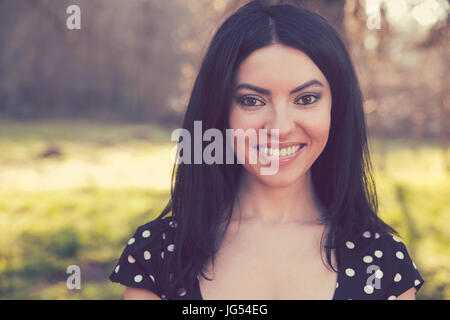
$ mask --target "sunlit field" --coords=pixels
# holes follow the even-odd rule
[[[170,141],[170,130],[147,125],[52,121],[23,123],[1,121],[0,129],[0,299],[122,299],[124,287],[109,282],[107,278],[130,236],[138,226],[156,217],[168,202],[172,164],[171,160],[174,143]],[[403,140],[388,140],[384,171],[380,167],[379,141],[371,139],[370,143],[375,163],[375,174],[380,206],[380,216],[399,231],[413,259],[426,282],[417,296],[418,299],[450,299],[450,175],[445,173],[442,153],[435,142],[414,142]],[[78,265],[81,269],[81,290],[68,290],[66,284],[68,265]]]

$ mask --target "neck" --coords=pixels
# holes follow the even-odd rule
[[[322,206],[316,198],[311,179],[310,170],[294,183],[283,187],[274,187],[263,183],[259,180],[247,174],[243,178],[239,189],[237,202],[234,207],[232,220],[236,219],[247,220],[258,220],[262,222],[281,223],[320,224]]]

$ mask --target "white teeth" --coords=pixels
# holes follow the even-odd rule
[[[282,156],[280,157],[292,155],[300,149],[300,145],[295,145],[297,146],[292,146],[285,148],[280,149],[263,147],[260,148],[260,151],[269,156]]]

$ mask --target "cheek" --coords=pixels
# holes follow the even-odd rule
[[[330,113],[324,113],[312,118],[306,123],[304,125],[305,130],[313,143],[314,144],[322,149],[324,148],[327,142],[329,134],[330,126]]]
[[[237,128],[240,124],[240,118],[239,118],[237,110],[234,108],[232,108],[232,109],[229,116],[229,124],[231,129],[233,129]]]
[[[326,117],[323,117],[319,120],[315,122],[316,123],[311,126],[311,130],[315,133],[313,134],[319,138],[323,139],[327,137],[329,132],[330,126],[330,117],[328,116],[324,116]]]
[[[229,120],[230,128],[235,129],[241,129],[245,130],[250,128],[254,128],[257,126],[258,122],[258,117],[254,115],[251,115],[247,114],[242,110],[237,107],[233,107],[230,113]]]
[[[250,114],[238,108],[236,108],[231,110],[229,120],[230,129],[236,130],[234,139],[233,140],[233,150],[235,155],[238,159],[248,170],[256,164],[249,162],[257,156],[257,151],[250,147],[258,142],[258,130],[264,122],[260,113]],[[253,131],[254,135],[251,134]]]
[[[236,130],[237,129],[247,130],[249,127],[249,123],[245,119],[240,113],[238,109],[234,108],[233,108],[230,113],[229,121],[230,129]],[[238,155],[243,154],[240,152],[245,152],[245,146],[241,146],[243,145],[237,143],[237,142],[239,138],[235,136],[233,140],[233,151],[236,156],[241,160],[239,161],[245,161],[245,156],[242,160]],[[239,152],[237,151],[240,149],[244,149]],[[239,133],[239,131],[235,131],[235,133]]]
[[[261,124],[261,116],[256,114],[254,114],[250,115],[237,108],[235,108],[235,109],[231,111],[229,120],[230,128],[235,130],[237,129],[241,129],[244,131],[251,129],[255,130],[257,132],[258,128],[260,128]]]

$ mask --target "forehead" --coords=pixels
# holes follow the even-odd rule
[[[326,78],[321,71],[307,55],[298,49],[278,44],[269,46],[256,50],[243,61],[240,66],[237,75],[237,83],[247,83],[257,85],[259,84],[266,88],[284,88],[284,86],[290,86],[286,89],[290,90],[294,87],[313,79],[318,80],[328,86]]]

